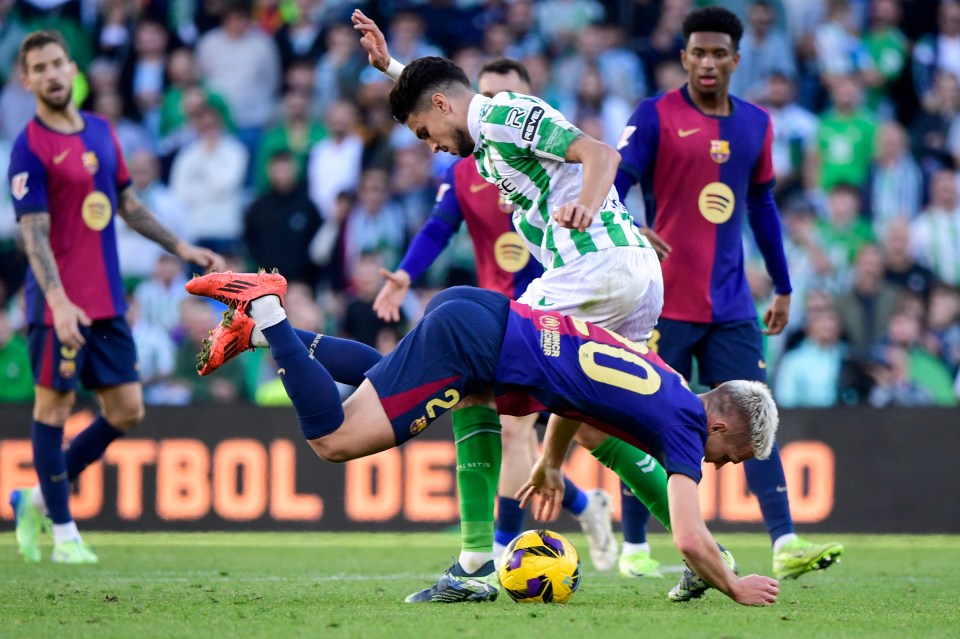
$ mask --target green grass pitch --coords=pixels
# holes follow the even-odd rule
[[[581,588],[568,605],[520,605],[503,595],[496,603],[408,605],[402,597],[427,585],[449,564],[459,542],[451,533],[423,534],[327,533],[87,534],[102,560],[97,566],[60,566],[49,563],[47,546],[42,565],[26,565],[18,558],[11,530],[0,542],[0,636],[6,639],[208,637],[384,637],[399,638],[616,637],[649,638],[696,637],[846,637],[960,637],[960,537],[837,535],[847,549],[841,565],[782,584],[779,603],[769,608],[745,608],[712,591],[704,600],[683,604],[669,603],[664,594],[677,581],[676,573],[659,580],[629,580],[593,571],[586,558]],[[765,535],[720,535],[740,563],[742,573],[770,571],[770,554]],[[666,564],[679,564],[679,558],[665,535],[651,538],[656,555]],[[571,542],[585,552],[584,537],[570,534]]]

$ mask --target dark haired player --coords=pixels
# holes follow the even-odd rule
[[[433,298],[424,317],[391,353],[373,365],[377,352],[359,343],[292,329],[282,306],[287,282],[278,274],[212,273],[187,282],[187,291],[226,303],[232,308],[215,332],[214,342],[224,343],[227,332],[241,336],[240,351],[255,345],[269,346],[287,393],[293,403],[304,438],[323,460],[343,462],[392,448],[416,436],[440,415],[457,405],[496,404],[498,412],[520,416],[543,410],[571,418],[571,423],[550,423],[544,442],[545,453],[518,497],[526,501],[539,493],[538,515],[550,517],[558,511],[564,488],[559,465],[574,433],[600,439],[619,439],[648,450],[661,461],[669,476],[665,481],[673,540],[692,569],[689,580],[701,595],[709,583],[743,605],[763,605],[775,602],[779,587],[777,580],[756,575],[738,578],[729,565],[730,553],[721,553],[701,518],[697,489],[703,460],[719,465],[768,456],[774,442],[779,417],[768,388],[759,382],[730,381],[698,397],[688,389],[684,380],[647,347],[595,325],[556,312],[536,310],[493,291],[464,287],[449,288]],[[335,381],[359,387],[342,406]]]
[[[622,198],[637,181],[641,184],[652,229],[645,232],[662,254],[666,301],[651,345],[668,364],[687,378],[696,357],[701,382],[713,386],[735,378],[766,382],[761,333],[743,265],[742,224],[746,216],[774,283],[775,296],[763,319],[766,334],[779,334],[787,324],[791,286],[783,248],[779,215],[773,199],[772,126],[766,111],[727,93],[729,81],[739,62],[738,45],[744,28],[737,17],[726,9],[711,7],[692,12],[682,24],[686,45],[680,56],[689,81],[682,88],[642,102],[629,120],[618,145],[622,158],[616,184]],[[799,539],[794,531],[779,452],[775,446],[769,461],[751,461],[744,465],[749,487],[758,498],[774,547],[774,574],[779,578],[794,578],[807,571],[829,567],[843,553],[840,543],[814,544]],[[674,599],[686,599],[682,587],[671,592]]]
[[[28,563],[40,561],[39,536],[51,518],[54,541],[53,561],[63,563],[96,563],[97,555],[81,539],[68,505],[70,483],[91,463],[99,459],[110,442],[142,421],[144,408],[133,339],[124,315],[126,307],[118,260],[114,213],[121,215],[130,227],[183,259],[207,269],[221,270],[225,263],[219,255],[180,241],[161,225],[135,194],[112,126],[103,118],[78,110],[70,97],[77,69],[59,32],[40,31],[29,34],[21,44],[19,60],[25,86],[36,97],[36,116],[14,142],[9,169],[10,188],[29,263],[26,285],[26,317],[36,395],[31,436],[39,487],[12,491],[11,501],[16,517],[16,533],[20,552]],[[73,405],[78,382],[95,391],[102,413],[63,450],[63,427]]]

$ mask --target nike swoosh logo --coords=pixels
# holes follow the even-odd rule
[[[775,490],[779,493],[787,492],[787,487],[785,486],[777,486]]]
[[[679,129],[677,133],[680,138],[685,138],[690,136],[700,131],[700,128],[688,129],[690,130]]]
[[[70,149],[66,149],[61,153],[53,157],[53,164],[57,165],[61,164],[70,152]]]
[[[758,361],[758,366],[760,369],[764,369],[767,367],[765,361],[761,359],[761,360]]]
[[[550,307],[555,305],[555,303],[548,303],[545,296],[540,299],[537,305],[541,307]]]
[[[485,182],[481,184],[472,184],[470,187],[470,192],[475,193],[480,191],[492,185],[488,182]]]

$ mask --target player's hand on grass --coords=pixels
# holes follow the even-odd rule
[[[569,202],[560,206],[554,211],[553,216],[555,220],[561,227],[583,231],[591,225],[594,214],[587,209],[587,207],[578,202]]]
[[[639,230],[641,234],[645,236],[651,243],[661,261],[665,260],[671,251],[673,249],[662,238],[649,227],[641,227]]]
[[[781,333],[787,325],[789,317],[790,301],[790,294],[785,295],[774,295],[773,299],[770,306],[764,315],[763,321],[766,328],[763,332],[766,335],[776,335]]]
[[[400,268],[395,273],[382,268],[379,270],[386,281],[374,301],[373,308],[379,318],[389,322],[398,322],[400,318],[400,307],[411,285],[411,280],[409,274]]]
[[[80,325],[90,326],[92,321],[82,308],[75,305],[64,296],[58,300],[49,302],[53,318],[55,332],[61,344],[74,349],[80,349],[85,343],[85,339],[80,330]]]
[[[752,574],[739,579],[739,586],[734,594],[732,598],[739,603],[745,605],[769,605],[776,602],[779,589],[779,583],[776,579],[755,574]]]
[[[533,466],[529,479],[516,493],[515,498],[521,502],[520,506],[523,510],[529,505],[534,496],[538,496],[537,503],[533,510],[534,516],[537,520],[546,521],[551,521],[557,517],[561,511],[564,488],[563,474],[560,469],[548,466],[541,457]]]
[[[355,9],[351,17],[355,29],[362,34],[361,44],[368,54],[368,61],[375,68],[383,72],[388,68],[391,58],[385,37],[375,22],[363,14],[359,9]]]
[[[226,270],[226,261],[222,256],[208,249],[195,246],[181,241],[176,248],[176,255],[187,262],[195,264],[201,267],[207,272],[221,272]]]

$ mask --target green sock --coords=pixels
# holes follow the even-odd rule
[[[457,460],[457,479],[461,520],[462,552],[491,552],[494,540],[494,510],[502,457],[501,426],[497,412],[485,406],[471,406],[453,411],[452,418]]]
[[[653,457],[631,445],[610,435],[590,453],[605,466],[614,471],[623,480],[657,520],[670,530],[669,507],[667,489],[667,476],[665,470]]]

